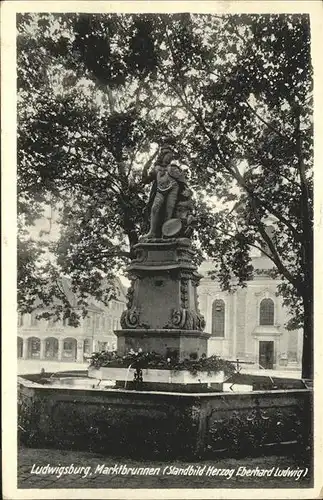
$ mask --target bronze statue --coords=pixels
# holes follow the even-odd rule
[[[187,221],[191,222],[192,216],[189,217],[192,207],[192,191],[188,188],[185,176],[181,169],[174,160],[174,154],[170,147],[162,147],[153,169],[148,173],[149,166],[145,167],[142,173],[142,180],[144,184],[153,182],[150,198],[151,209],[150,216],[150,227],[149,231],[144,237],[144,239],[151,239],[160,237],[162,233],[162,228],[164,224],[174,218],[178,219],[179,223],[183,230],[187,225]]]

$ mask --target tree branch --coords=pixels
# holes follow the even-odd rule
[[[267,127],[283,139],[286,140],[295,148],[296,144],[292,141],[290,137],[285,135],[277,129],[271,124],[269,123],[257,113],[255,109],[249,104],[247,100],[244,100],[243,103],[246,104],[250,111]]]
[[[115,99],[112,92],[112,91],[108,84],[106,87],[106,93],[108,97],[109,107],[110,109],[110,113],[113,114],[115,113]]]
[[[262,237],[266,243],[269,249],[272,254],[273,260],[278,270],[295,288],[301,294],[302,285],[300,281],[293,277],[293,275],[291,274],[283,263],[277,250],[271,239],[267,233],[263,224],[259,216],[257,206],[257,202],[253,199],[251,199],[251,203],[255,217],[257,221],[257,226],[260,233]]]
[[[98,162],[91,160],[87,160],[76,155],[72,153],[68,155],[80,162],[81,169],[82,167],[82,163],[86,165],[93,166],[95,166],[103,170],[110,182],[117,188],[119,189],[115,190],[111,187],[112,191],[113,191],[117,194],[120,194],[119,188],[120,188],[118,184],[115,182],[116,176],[110,173],[101,166]],[[96,175],[92,172],[87,172],[87,173],[96,179],[103,181],[101,180],[103,179]]]
[[[258,245],[253,241],[252,241],[247,235],[246,240],[247,245],[259,250],[265,255],[276,265],[276,263],[274,259],[272,254],[268,252],[262,247]],[[231,237],[232,238],[236,238],[236,235],[222,229],[217,226],[216,229],[217,230],[218,230],[224,234]]]
[[[262,157],[261,155],[262,151],[259,150],[253,151],[252,147],[239,139],[234,140],[229,137],[227,137],[232,144],[239,144],[243,150],[243,148],[245,148],[251,152],[257,154],[257,155],[259,159],[259,163],[263,168],[271,171],[272,173],[272,170],[270,166],[271,161],[267,158]],[[287,181],[294,186],[298,188],[300,187],[300,184],[294,180],[290,178],[285,175],[280,171],[279,176],[283,178]]]

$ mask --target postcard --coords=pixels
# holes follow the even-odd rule
[[[321,255],[322,237],[321,142],[322,76],[320,54],[323,24],[321,2],[215,1],[211,2],[83,1],[7,1],[2,4],[2,62],[3,344],[3,497],[8,499],[83,498],[322,498],[322,403],[322,341],[320,332],[322,289]]]

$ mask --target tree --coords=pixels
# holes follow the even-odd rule
[[[250,247],[261,249],[276,265],[272,275],[281,278],[279,292],[292,313],[291,329],[304,325],[303,378],[311,378],[313,373],[313,258],[312,129],[311,112],[312,72],[310,56],[310,30],[308,17],[299,15],[210,16],[184,14],[171,15],[42,15],[24,16],[19,22],[19,67],[18,80],[20,84],[19,133],[20,197],[24,216],[30,224],[47,198],[60,204],[60,222],[63,229],[56,248],[56,270],[70,275],[75,287],[86,293],[99,293],[100,277],[123,266],[144,227],[147,193],[142,191],[140,176],[143,161],[152,161],[156,145],[167,138],[176,142],[182,159],[191,166],[191,183],[195,188],[199,217],[198,236],[203,249],[215,262],[214,272],[225,289],[232,287],[232,276],[242,287],[253,274],[250,258]],[[222,202],[222,210],[212,211],[210,197]],[[271,234],[266,230],[268,217],[273,221]],[[35,198],[38,204],[31,212],[29,202]]]

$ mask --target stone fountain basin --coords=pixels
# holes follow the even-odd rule
[[[147,382],[181,384],[203,384],[207,383],[222,384],[225,380],[225,376],[223,371],[209,375],[207,372],[198,372],[194,375],[186,370],[181,370],[151,369],[142,369],[143,382]],[[127,381],[132,382],[135,370],[131,368],[124,368],[102,367],[98,369],[89,368],[88,373],[89,378],[92,378],[104,380]]]
[[[247,454],[255,445],[254,437],[264,436],[258,448],[262,456],[266,446],[280,445],[296,442],[302,451],[309,438],[312,403],[312,390],[302,389],[242,392],[201,392],[197,389],[194,393],[115,389],[105,389],[103,380],[88,379],[93,385],[87,388],[80,385],[87,380],[79,378],[77,385],[63,384],[59,387],[55,385],[38,383],[23,377],[18,377],[19,420],[19,438],[24,445],[35,447],[54,446],[60,449],[91,449],[101,453],[129,457],[130,453],[147,459],[156,453],[167,458],[180,456],[200,458],[211,453],[214,458],[225,449],[233,454],[237,434],[251,440],[249,446],[242,441],[241,453]]]

